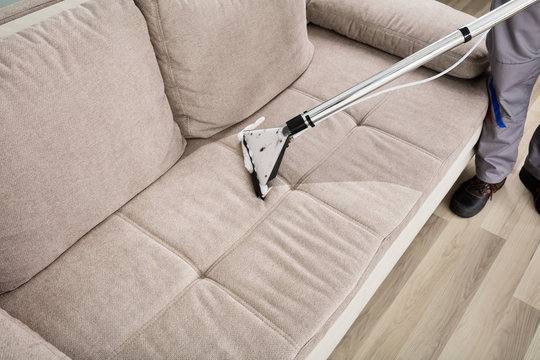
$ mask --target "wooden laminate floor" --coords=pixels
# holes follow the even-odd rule
[[[526,156],[529,141],[536,127],[540,125],[540,81],[533,95],[524,138],[521,144],[517,166],[504,187],[478,216],[471,219],[459,219],[448,210],[449,199],[458,184],[474,175],[474,162],[470,163],[454,187],[440,205],[331,356],[331,360],[354,359],[439,359],[443,360],[478,359],[540,359],[540,216],[534,209],[531,195],[520,182],[518,174]],[[489,0],[442,0],[442,2],[477,16],[489,10]]]

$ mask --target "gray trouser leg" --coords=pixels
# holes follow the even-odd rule
[[[488,85],[491,101],[490,111],[484,122],[482,133],[477,147],[476,166],[477,176],[483,181],[490,183],[498,183],[508,176],[514,167],[517,159],[519,144],[523,135],[523,131],[532,90],[540,72],[540,4],[537,4],[496,26],[488,35],[487,42],[491,67],[491,75]],[[509,0],[492,0],[492,8],[499,6]],[[540,164],[533,154],[529,167],[536,167]],[[532,174],[538,174],[537,170]]]

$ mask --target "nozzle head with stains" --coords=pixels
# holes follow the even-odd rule
[[[281,128],[276,128],[256,130],[245,130],[241,133],[242,137],[242,147],[245,167],[250,172],[256,195],[262,199],[264,199],[270,190],[269,183],[277,174],[286,149],[292,139],[288,126]]]

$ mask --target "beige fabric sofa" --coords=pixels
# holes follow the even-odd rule
[[[307,35],[314,48],[313,57],[307,70],[254,114],[207,139],[189,139],[180,159],[185,142],[166,102],[164,86],[156,76],[161,55],[153,62],[145,49],[150,48],[148,33],[129,34],[124,27],[116,42],[136,45],[142,50],[130,53],[121,64],[144,64],[144,77],[151,85],[151,99],[133,90],[138,82],[127,76],[110,96],[123,93],[130,119],[117,118],[118,124],[127,124],[120,134],[131,134],[127,142],[112,129],[97,146],[122,143],[113,149],[137,154],[108,163],[107,172],[116,174],[119,186],[92,186],[100,181],[98,176],[85,186],[93,191],[81,204],[58,203],[84,216],[85,204],[96,203],[85,224],[60,231],[52,251],[46,253],[49,226],[63,224],[40,212],[3,215],[39,217],[45,235],[22,237],[26,251],[12,251],[21,241],[13,242],[8,221],[0,222],[0,248],[18,267],[21,256],[26,273],[4,282],[0,302],[0,358],[145,359],[322,359],[328,356],[439,203],[471,157],[487,107],[483,76],[466,79],[450,77],[363,103],[322,124],[290,146],[272,190],[264,202],[255,197],[235,134],[261,116],[267,117],[266,127],[276,126],[400,60],[395,56],[377,49],[376,35],[364,40],[361,31],[348,34],[351,38],[338,34],[340,16],[326,17],[339,1],[311,0],[307,6],[308,21]],[[469,19],[465,15],[427,0],[414,1],[421,13],[423,2],[452,24]],[[4,12],[13,33],[31,19],[22,3]],[[2,139],[0,162],[35,157],[16,141],[10,149]],[[156,128],[136,119],[150,107],[160,127],[148,142],[133,128]],[[128,0],[122,1],[126,18],[114,23],[141,30],[142,17]],[[66,175],[58,177],[70,191],[56,196],[78,196],[78,183]],[[424,67],[400,79],[401,83],[428,77],[434,72]],[[104,95],[82,118],[109,111]],[[473,58],[475,71],[485,65],[485,47]],[[62,167],[53,168],[29,161],[37,171],[62,173]],[[101,8],[92,2],[79,16],[95,16]],[[420,15],[401,17],[405,33]],[[375,23],[394,42],[399,31]],[[3,200],[20,185],[13,180],[13,189],[2,187]],[[11,36],[10,45],[24,55],[24,47]],[[10,130],[10,119],[0,116],[0,127]],[[33,195],[32,201],[52,201],[49,195]],[[87,122],[72,122],[77,131],[87,130]],[[0,279],[10,277],[6,259]],[[101,164],[91,160],[87,165],[101,171]],[[359,2],[342,1],[360,11]],[[77,161],[86,161],[95,154],[90,151]],[[95,63],[89,53],[83,68]],[[48,1],[46,10],[63,5]],[[54,132],[49,122],[39,129]],[[453,31],[442,22],[440,32]],[[30,8],[41,7],[37,1],[28,2]],[[32,264],[32,257],[39,258],[39,265]],[[144,176],[137,176],[144,163]],[[128,174],[133,181],[122,182]],[[55,125],[55,115],[47,119]],[[77,231],[88,231],[82,238]],[[56,96],[46,101],[61,101]]]

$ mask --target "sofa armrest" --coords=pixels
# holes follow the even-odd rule
[[[26,359],[30,360],[35,359],[55,359],[69,360],[69,358],[51,344],[46,341],[20,321],[12,317],[0,308],[0,359]]]
[[[474,17],[433,0],[409,0],[405,1],[377,0],[309,0],[307,10],[308,20],[314,24],[337,32],[350,38],[374,47],[391,54],[401,57],[406,57],[447,35],[462,26],[474,21]],[[482,44],[460,65],[449,74],[461,78],[473,78],[481,74],[487,69],[489,63],[486,45]],[[475,41],[471,41],[452,50],[424,65],[436,71],[443,71],[452,65],[464,55],[473,45]]]

